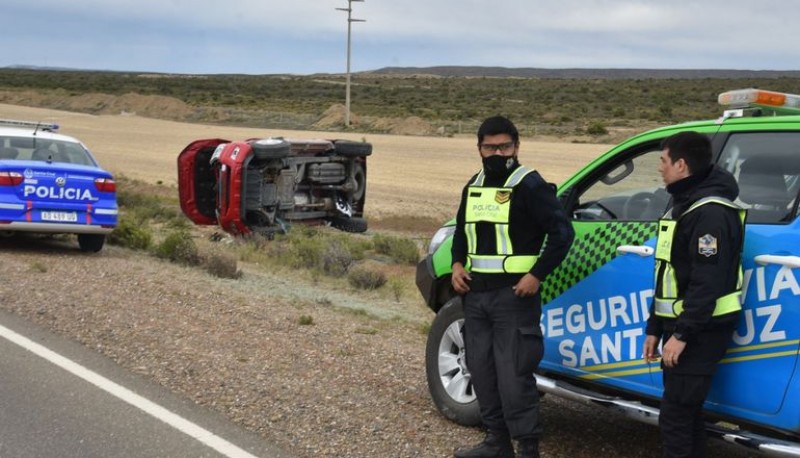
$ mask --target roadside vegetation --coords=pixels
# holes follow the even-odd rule
[[[315,282],[337,283],[361,290],[387,289],[385,293],[399,302],[413,287],[413,275],[395,275],[400,270],[410,270],[421,257],[420,245],[411,238],[380,233],[350,234],[325,227],[295,225],[285,234],[277,235],[272,239],[256,235],[233,239],[218,232],[212,227],[204,231],[190,223],[180,211],[175,190],[163,185],[153,185],[118,175],[118,202],[120,206],[120,217],[118,226],[107,239],[109,243],[135,250],[147,252],[154,256],[177,264],[200,267],[212,275],[222,278],[237,279],[243,274],[239,262],[267,271],[281,270],[298,272]]]
[[[639,127],[718,117],[717,94],[731,89],[755,87],[796,93],[799,81],[795,78],[613,79],[502,78],[492,77],[448,77],[359,73],[352,75],[351,95],[355,129],[361,132],[386,132],[393,125],[379,120],[417,118],[432,126],[431,134],[452,135],[474,132],[478,122],[489,115],[504,114],[516,121],[524,136],[549,135],[561,136],[584,135],[595,137],[606,135],[612,128]],[[32,90],[45,97],[36,102],[43,106],[96,113],[112,108],[103,100],[70,107],[69,99],[91,94],[107,94],[121,97],[131,94],[172,98],[186,105],[187,109],[175,112],[164,110],[140,114],[177,120],[265,128],[344,130],[342,123],[319,125],[328,110],[344,101],[344,75],[191,75],[10,69],[0,69],[0,102],[20,103],[16,96]]]

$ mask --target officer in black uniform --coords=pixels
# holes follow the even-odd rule
[[[540,323],[541,307],[540,284],[565,257],[575,235],[570,222],[553,189],[536,171],[521,166],[518,161],[519,135],[514,123],[498,115],[485,120],[478,130],[478,148],[483,164],[482,170],[469,181],[462,194],[452,248],[452,286],[463,298],[465,317],[465,338],[466,360],[480,407],[482,421],[487,433],[483,442],[472,448],[455,452],[456,458],[499,457],[515,457],[511,439],[518,440],[520,457],[539,457],[538,446],[542,429],[539,412],[539,397],[533,373],[538,366],[544,351]]]
[[[745,212],[731,202],[738,196],[738,185],[731,174],[711,163],[711,147],[708,137],[688,130],[666,138],[662,143],[660,172],[673,200],[673,207],[660,222],[656,251],[656,289],[647,324],[644,356],[649,362],[657,359],[659,341],[663,341],[662,360],[664,390],[659,419],[665,458],[705,457],[706,439],[702,410],[717,364],[726,352],[741,312],[741,253],[743,245]]]

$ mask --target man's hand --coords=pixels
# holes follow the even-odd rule
[[[673,335],[663,347],[663,356],[662,360],[665,366],[671,368],[675,367],[678,364],[680,355],[686,347],[686,342],[676,339]]]
[[[470,291],[469,285],[468,283],[471,279],[471,277],[460,262],[455,262],[452,266],[452,270],[451,283],[454,289],[457,293],[461,295],[465,294]]]
[[[525,274],[513,288],[516,296],[521,297],[532,296],[536,294],[539,290],[541,284],[540,280],[533,275],[529,273]]]
[[[647,335],[645,340],[644,347],[644,351],[643,358],[648,362],[652,362],[657,360],[660,356],[657,349],[660,338],[657,336],[651,335]]]

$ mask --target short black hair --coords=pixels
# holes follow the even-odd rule
[[[694,131],[685,131],[673,135],[662,140],[661,145],[662,150],[667,148],[669,157],[674,162],[682,158],[686,163],[691,174],[705,170],[710,166],[712,157],[711,142],[707,136]]]
[[[516,146],[519,142],[519,134],[515,125],[507,118],[499,115],[485,119],[478,129],[478,145],[481,145],[485,136],[490,135],[509,134]]]

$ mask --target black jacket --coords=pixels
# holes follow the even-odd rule
[[[509,216],[509,231],[515,253],[537,254],[541,255],[530,272],[543,283],[548,274],[559,265],[566,255],[574,238],[574,232],[565,211],[556,197],[554,186],[546,182],[537,171],[532,171],[512,191],[511,206]],[[464,188],[456,219],[457,223],[452,246],[452,261],[466,265],[467,251],[467,244],[464,230],[467,190],[477,175],[472,177]],[[519,274],[499,274],[471,273],[472,281],[469,288],[474,291],[481,291],[515,285],[523,275]],[[478,252],[482,254],[496,254],[495,236],[492,223],[476,223]],[[502,187],[508,175],[501,177],[486,177],[483,184],[487,187]]]
[[[716,299],[736,290],[744,236],[738,213],[735,209],[717,204],[706,204],[679,218],[693,203],[702,198],[712,196],[722,197],[733,201],[738,195],[738,185],[731,174],[716,166],[712,166],[707,170],[668,185],[667,190],[673,197],[673,218],[678,220],[671,256],[677,279],[678,296],[684,300],[684,312],[676,319],[666,319],[655,315],[652,303],[646,329],[648,335],[663,336],[666,341],[672,333],[680,333],[692,351],[681,357],[681,366],[694,372],[712,370],[714,364],[724,353],[739,318],[737,313],[716,317],[712,316]],[[716,251],[701,253],[700,239],[709,234],[716,242]]]

